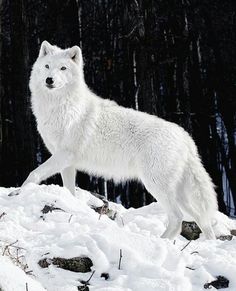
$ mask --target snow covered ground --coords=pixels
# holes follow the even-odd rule
[[[75,198],[66,189],[55,185],[50,186],[29,184],[20,195],[11,197],[7,195],[12,189],[0,188],[0,252],[5,255],[0,257],[0,290],[7,291],[44,291],[76,291],[80,280],[87,280],[92,273],[77,273],[60,269],[52,265],[47,268],[43,269],[38,265],[38,261],[43,258],[88,256],[92,259],[95,272],[90,282],[89,290],[110,291],[199,291],[204,290],[204,284],[213,281],[219,274],[228,278],[230,282],[229,288],[223,290],[236,291],[236,238],[230,241],[207,241],[202,237],[186,246],[188,241],[180,236],[174,241],[159,238],[165,228],[166,217],[158,203],[137,209],[126,210],[122,206],[111,203],[111,208],[119,212],[115,222],[105,215],[101,216],[88,206],[91,201],[91,196],[85,191]],[[219,212],[216,216],[215,232],[219,233],[229,233],[229,229],[236,229],[236,221],[230,220]],[[63,209],[43,214],[41,211],[46,204]],[[110,277],[107,281],[100,276],[104,272],[109,273]],[[118,269],[121,249],[122,250],[121,269]],[[23,269],[30,274],[25,273]]]

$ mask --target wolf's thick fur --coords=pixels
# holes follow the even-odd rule
[[[23,185],[32,182],[38,183],[56,173],[61,172],[64,184],[74,195],[75,189],[75,169],[116,181],[135,179],[142,181],[146,188],[162,205],[168,216],[168,226],[162,237],[173,238],[180,232],[183,215],[186,211],[198,224],[208,239],[215,237],[211,224],[212,215],[217,209],[216,195],[210,178],[203,166],[192,138],[180,126],[151,115],[122,107],[112,101],[102,99],[91,92],[84,81],[82,56],[80,48],[76,46],[69,49],[63,50],[44,41],[41,46],[39,56],[33,67],[30,82],[30,87],[32,94],[32,109],[37,121],[38,130],[52,156],[44,163],[31,173]],[[45,84],[48,77],[54,84]]]

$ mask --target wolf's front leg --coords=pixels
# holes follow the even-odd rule
[[[70,167],[64,168],[61,172],[61,174],[63,182],[63,186],[67,188],[74,196],[75,194],[75,182],[76,172],[75,167],[71,166]]]
[[[40,165],[40,166],[30,173],[28,177],[22,186],[24,186],[30,182],[38,184],[43,180],[44,180],[55,174],[60,172],[64,169],[72,165],[74,161],[74,155],[72,152],[66,151],[58,151],[50,157],[47,161]]]
[[[55,174],[60,172],[64,169],[71,166],[73,164],[74,160],[74,155],[72,152],[66,151],[59,151],[54,154],[45,162],[29,174],[28,178],[25,181],[21,187],[23,187],[27,184],[30,183],[34,183],[39,184],[41,181],[46,179]],[[9,196],[13,196],[19,194],[20,189],[9,194]],[[14,193],[17,191],[18,193]]]

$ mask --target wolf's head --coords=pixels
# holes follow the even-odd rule
[[[59,93],[67,89],[72,90],[70,89],[74,87],[79,86],[79,83],[83,83],[83,63],[82,54],[80,48],[77,46],[63,50],[56,46],[53,46],[46,41],[43,41],[40,50],[39,55],[33,67],[30,82],[30,87],[31,91],[35,90],[39,90],[43,93],[44,92],[49,93]]]

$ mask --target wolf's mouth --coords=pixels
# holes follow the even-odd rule
[[[54,86],[50,84],[46,84],[46,87],[50,89],[56,88]]]

